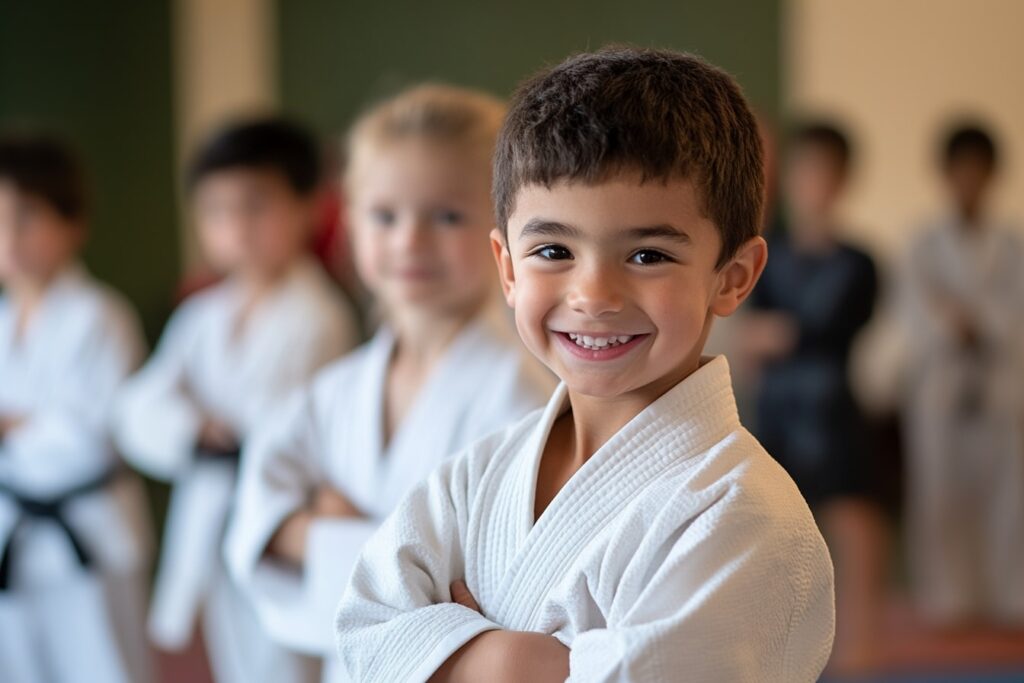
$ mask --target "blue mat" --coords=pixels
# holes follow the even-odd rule
[[[975,672],[964,671],[956,673],[901,674],[883,675],[865,678],[847,679],[824,678],[818,683],[1024,683],[1024,670],[1020,669],[1015,670]]]

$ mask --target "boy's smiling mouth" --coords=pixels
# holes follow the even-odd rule
[[[619,335],[601,336],[572,333],[567,333],[568,337],[578,345],[591,350],[600,350],[608,347],[612,347],[627,343],[632,339],[634,335]]]
[[[610,360],[624,355],[648,338],[650,334],[592,334],[554,331],[555,335],[566,349],[575,356],[587,360]]]

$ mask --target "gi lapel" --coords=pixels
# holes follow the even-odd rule
[[[494,618],[508,629],[528,630],[539,614],[546,597],[588,544],[612,523],[613,519],[633,501],[642,498],[645,489],[674,468],[688,466],[690,457],[706,451],[739,426],[727,363],[723,356],[707,363],[636,416],[592,456],[555,497],[525,538],[501,581]],[[550,407],[538,429],[542,434],[520,460],[529,460],[532,469],[529,496],[518,495],[517,505],[526,506],[532,518],[537,466],[542,448],[555,417]],[[523,519],[520,506],[519,521]]]

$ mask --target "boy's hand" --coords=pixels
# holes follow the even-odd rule
[[[563,681],[569,676],[569,650],[555,637],[540,633],[497,630],[482,633],[471,640],[450,657],[430,678],[431,683],[453,683],[483,680],[501,682],[536,681],[541,683],[549,681]],[[480,607],[464,582],[460,580],[453,583],[450,588],[452,601],[481,613]]]
[[[232,428],[215,418],[207,416],[202,423],[197,441],[198,449],[217,453],[228,453],[239,450],[239,442]]]
[[[15,430],[26,423],[28,420],[27,416],[21,415],[0,415],[0,441],[11,432]]]
[[[931,290],[931,296],[932,304],[944,320],[962,348],[970,350],[979,348],[982,340],[974,321],[974,317],[968,308],[961,302],[959,298],[940,287],[934,285]]]
[[[303,565],[309,527],[314,518],[313,514],[307,509],[300,509],[290,515],[285,519],[271,538],[267,546],[267,553],[300,569]]]
[[[974,350],[980,348],[982,340],[971,314],[962,306],[951,304],[947,308],[947,319],[960,346],[967,350]]]
[[[341,517],[362,518],[366,516],[347,497],[329,485],[320,485],[315,490],[311,500],[310,511],[314,516],[329,517]]]
[[[458,580],[451,584],[450,590],[452,601],[482,614],[482,611],[475,599],[468,589],[466,583],[462,580]]]
[[[777,312],[760,312],[748,314],[744,321],[745,333],[741,339],[747,352],[757,363],[781,358],[791,353],[796,346],[798,338],[798,331],[796,323],[790,315]]]
[[[364,517],[361,511],[342,494],[328,485],[320,485],[314,491],[307,507],[295,511],[284,520],[272,537],[267,546],[267,553],[297,567],[303,566],[310,525],[318,518],[325,517],[346,518],[360,518]]]

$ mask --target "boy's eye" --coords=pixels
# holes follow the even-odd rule
[[[565,247],[558,245],[545,245],[534,250],[530,255],[535,255],[547,260],[568,260],[572,258],[571,252]]]
[[[673,260],[668,256],[660,251],[649,249],[645,249],[635,252],[629,259],[631,263],[642,265],[650,265]]]
[[[463,216],[460,212],[452,210],[443,210],[436,213],[435,220],[442,225],[460,225],[463,221]]]
[[[376,208],[371,211],[371,219],[378,225],[388,227],[395,223],[396,216],[394,211],[384,208]]]

